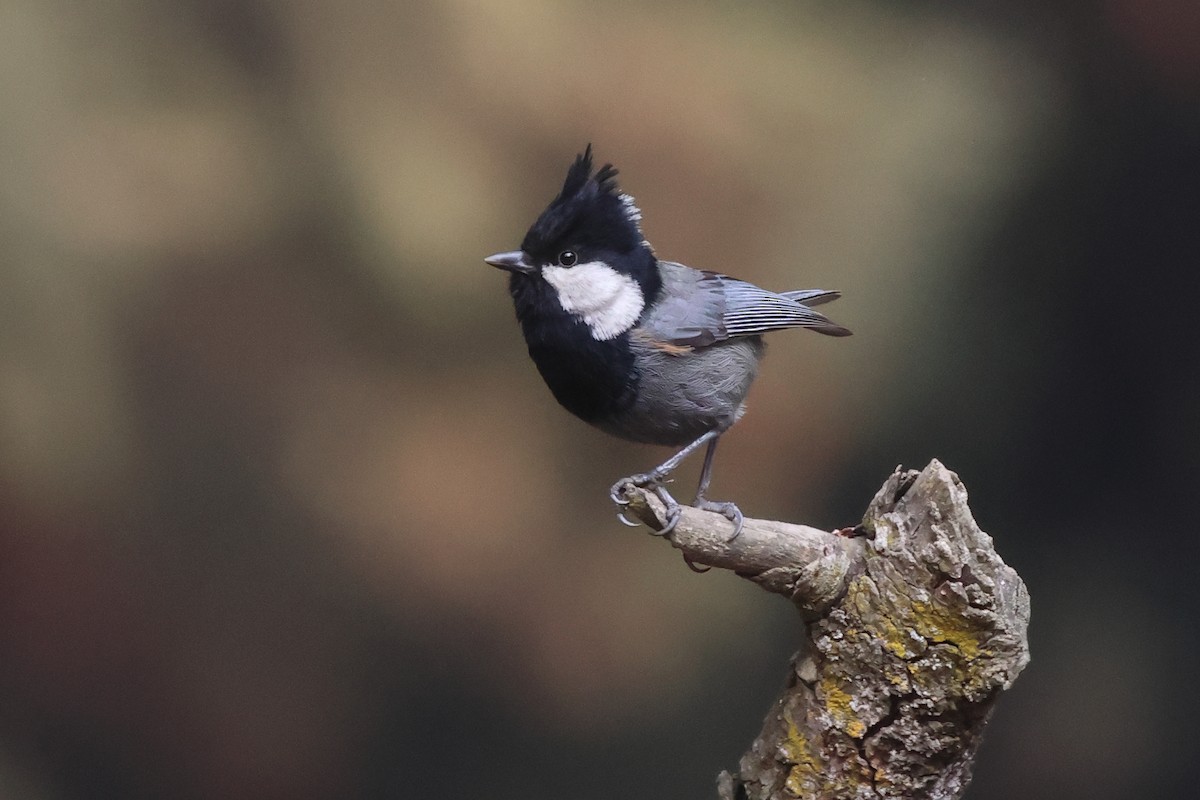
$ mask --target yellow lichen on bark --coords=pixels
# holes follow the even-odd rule
[[[981,654],[981,647],[977,631],[972,628],[961,613],[955,612],[936,602],[913,601],[911,605],[914,615],[913,620],[917,632],[927,640],[954,645],[966,659],[973,660]]]
[[[786,734],[781,746],[786,758],[791,764],[785,783],[786,790],[795,797],[811,796],[813,791],[820,786],[820,779],[825,771],[825,763],[813,750],[807,738],[799,729],[792,718],[785,714]]]
[[[832,718],[836,726],[853,738],[860,739],[865,735],[866,726],[857,716],[852,706],[853,697],[840,686],[834,678],[828,677],[822,679],[820,686],[821,695],[824,701],[825,708]]]

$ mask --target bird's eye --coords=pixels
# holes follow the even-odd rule
[[[574,266],[576,264],[578,259],[577,254],[573,251],[568,250],[560,253],[558,257],[558,263],[563,266],[566,267]]]

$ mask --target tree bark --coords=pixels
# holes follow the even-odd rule
[[[722,516],[686,507],[669,540],[692,563],[727,569],[793,601],[805,622],[806,640],[790,666],[784,690],[768,714],[761,733],[741,759],[736,773],[722,772],[717,781],[721,800],[780,800],[796,798],[959,798],[965,792],[984,729],[1001,692],[1010,687],[1028,661],[1029,598],[1021,578],[996,554],[991,537],[979,529],[968,508],[966,491],[956,475],[934,460],[922,471],[897,469],[874,497],[859,528],[846,535],[773,521],[746,519],[741,535],[731,541],[732,524]],[[628,487],[629,511],[655,530],[664,526],[663,507],[652,493]]]

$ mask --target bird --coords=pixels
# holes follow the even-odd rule
[[[632,197],[617,186],[617,169],[608,162],[593,172],[592,147],[589,143],[570,165],[560,191],[528,229],[519,249],[486,256],[484,263],[509,272],[509,290],[529,354],[556,401],[576,417],[609,434],[635,442],[679,448],[675,454],[651,470],[619,479],[610,490],[610,498],[620,506],[629,505],[625,490],[631,486],[653,491],[664,505],[665,521],[658,533],[667,536],[678,524],[683,509],[665,488],[671,473],[692,453],[707,447],[692,507],[721,514],[734,525],[730,541],[741,533],[745,517],[736,503],[707,498],[718,440],[744,415],[746,398],[764,352],[763,333],[801,327],[834,337],[852,334],[811,307],[840,298],[840,292],[819,289],[772,292],[728,275],[659,259],[641,231],[642,214]],[[620,513],[621,522],[636,526]]]

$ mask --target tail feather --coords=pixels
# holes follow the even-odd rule
[[[817,312],[811,312],[818,319],[803,326],[821,334],[838,337],[851,336],[853,331],[835,323]]]
[[[841,297],[841,292],[834,290],[810,289],[806,290],[796,290],[779,293],[783,296],[808,308],[825,303],[831,302]],[[839,337],[852,335],[852,331],[833,322],[823,315],[817,312],[811,312],[816,319],[811,323],[803,326],[822,334]]]
[[[833,301],[841,297],[840,291],[833,290],[811,289],[780,292],[782,296],[810,307]]]

